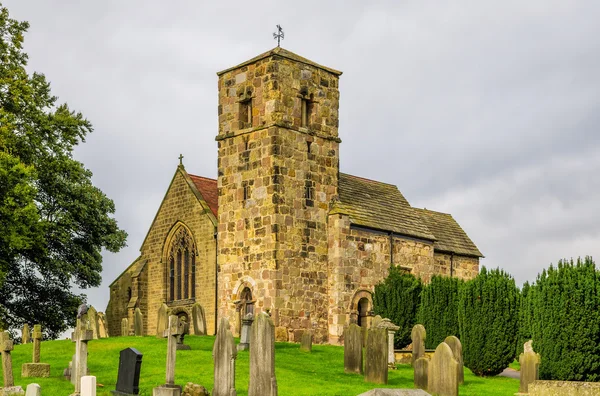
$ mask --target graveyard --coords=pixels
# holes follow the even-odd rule
[[[276,342],[275,347],[275,370],[280,395],[320,395],[324,396],[345,395],[357,395],[374,388],[413,388],[413,368],[408,364],[397,365],[397,370],[389,370],[387,385],[367,383],[361,374],[344,374],[344,347],[328,345],[313,345],[311,353],[302,352],[298,343]],[[90,374],[96,376],[97,386],[97,395],[108,396],[116,385],[120,351],[131,346],[143,354],[140,379],[140,395],[152,395],[152,389],[165,382],[167,340],[150,336],[142,337],[124,337],[113,337],[89,341],[88,347],[88,366]],[[25,388],[28,383],[40,383],[43,395],[70,395],[75,388],[63,375],[63,371],[68,365],[75,350],[75,345],[70,339],[41,342],[41,360],[51,366],[50,378],[21,378],[21,365],[31,361],[33,344],[16,345],[12,352],[15,383]],[[185,341],[192,350],[178,350],[175,374],[175,383],[183,387],[189,382],[202,385],[212,392],[213,386],[213,364],[212,353],[215,336],[186,336]],[[465,383],[459,387],[459,394],[464,396],[487,395],[512,395],[519,390],[519,380],[504,377],[478,378],[465,367]],[[248,395],[249,351],[239,351],[236,362],[236,389],[239,396]]]

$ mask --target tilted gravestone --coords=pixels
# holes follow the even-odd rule
[[[22,339],[21,343],[24,344],[26,344],[30,342],[30,329],[28,324],[26,322],[23,326],[22,331]]]
[[[367,339],[364,375],[366,383],[367,382],[382,384],[387,384],[388,376],[388,339],[387,330],[383,328],[371,328],[368,332]]]
[[[425,357],[416,360],[413,365],[414,369],[414,388],[426,390],[428,389],[428,375],[429,359]]]
[[[2,357],[3,386],[2,391],[4,395],[24,395],[24,392],[20,386],[14,386],[14,379],[12,367],[12,359],[11,352],[14,348],[13,340],[11,340],[8,332],[4,331],[0,333],[0,350]]]
[[[181,321],[177,316],[171,315],[169,318],[169,323],[168,327],[162,335],[168,339],[167,349],[166,378],[165,384],[153,389],[153,396],[181,396],[181,386],[174,384],[175,374],[176,352],[177,339],[185,330],[185,322]]]
[[[41,396],[41,389],[40,385],[35,383],[32,383],[27,386],[25,396]]]
[[[108,338],[109,336],[107,324],[105,314],[102,312],[98,312],[98,337],[101,338]]]
[[[519,393],[529,393],[529,385],[533,382],[539,379],[539,373],[540,355],[532,351],[528,352],[521,353],[519,358],[520,368],[520,382]]]
[[[228,318],[221,318],[217,334],[213,348],[214,372],[214,387],[212,393],[213,396],[236,396],[235,383],[235,361],[237,357],[237,351],[234,338],[231,332]]]
[[[45,363],[40,363],[40,354],[42,335],[41,325],[34,325],[33,336],[33,350],[32,363],[26,363],[22,365],[22,377],[50,377],[50,365]]]
[[[89,329],[91,329],[93,333],[93,339],[98,339],[99,337],[98,321],[98,317],[96,309],[92,306],[88,307],[87,316],[89,323]]]
[[[134,330],[135,336],[142,336],[144,335],[143,316],[142,311],[138,308],[136,308],[134,312]]]
[[[464,363],[463,358],[462,345],[459,339],[455,336],[449,336],[443,341],[449,345],[453,353],[454,357],[458,364],[458,381],[459,385],[464,383]]]
[[[312,352],[312,347],[313,335],[312,331],[308,330],[304,331],[301,338],[300,351],[307,352]]]
[[[362,342],[363,344],[362,328],[355,324],[351,324],[344,330],[344,369],[346,373],[354,373],[363,374],[363,355]]]
[[[121,336],[129,336],[129,322],[128,318],[123,318],[121,322]]]
[[[429,364],[428,377],[428,392],[435,395],[444,396],[458,396],[458,364],[450,347],[444,341],[438,345]]]
[[[261,313],[256,316],[251,328],[250,341],[250,372],[248,396],[277,396],[278,392],[277,383],[275,375],[275,351],[274,347],[275,335],[275,329],[270,316],[265,313]]]
[[[157,318],[157,324],[156,337],[159,338],[163,338],[163,334],[166,329],[168,325],[169,315],[169,310],[167,305],[163,302],[160,307],[158,311]]]
[[[248,350],[250,346],[250,332],[252,324],[254,320],[254,317],[252,313],[247,313],[245,317],[242,320],[242,327],[241,331],[240,342],[237,347],[237,351],[244,350]]]
[[[110,392],[114,395],[122,396],[137,395],[139,394],[139,381],[143,354],[134,348],[128,348],[120,351],[119,368],[116,386],[116,390]]]
[[[413,328],[411,332],[412,346],[412,357],[411,364],[413,364],[417,359],[425,356],[425,349],[426,331],[423,325],[417,323]]]
[[[377,316],[373,317],[371,324],[371,328],[376,328],[383,319],[382,318],[380,315],[375,315]]]
[[[204,309],[200,303],[196,302],[192,307],[192,319],[193,335],[206,335],[206,329],[205,314]]]

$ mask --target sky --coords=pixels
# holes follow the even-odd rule
[[[513,275],[518,284],[534,280],[540,271],[560,259],[589,255],[600,259],[600,28],[600,4],[597,0],[381,1],[269,1],[235,2],[111,0],[91,2],[74,0],[1,0],[15,19],[29,21],[31,26],[25,38],[25,50],[29,55],[29,70],[44,73],[51,84],[53,93],[92,122],[95,130],[74,153],[93,173],[93,182],[115,202],[117,223],[129,233],[128,246],[116,254],[104,252],[102,286],[85,291],[91,304],[103,312],[109,300],[109,285],[139,254],[139,250],[177,166],[180,153],[188,173],[217,178],[217,72],[277,46],[272,34],[280,23],[286,34],[281,46],[321,64],[343,71],[340,81],[340,159],[342,172],[395,184],[413,206],[451,213],[486,257],[480,263],[489,268],[500,267]]]

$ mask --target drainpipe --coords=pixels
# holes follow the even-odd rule
[[[218,292],[219,294],[218,285],[218,274],[219,270],[218,259],[218,233],[216,225],[215,227],[214,235],[215,243],[215,313],[214,318],[215,316],[215,321],[214,334],[217,335],[218,319]]]
[[[452,251],[451,255],[450,268],[450,277],[454,276],[453,275],[454,269],[453,262],[454,254]]]
[[[394,265],[393,256],[393,232],[390,232],[389,235],[390,241],[389,239],[390,247],[390,266],[392,266]]]

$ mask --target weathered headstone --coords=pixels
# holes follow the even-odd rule
[[[206,335],[206,329],[205,314],[204,309],[200,303],[196,302],[192,307],[192,319],[193,335]]]
[[[72,384],[75,385],[76,380],[77,364],[77,358],[75,353],[72,357],[72,359],[70,365],[69,377]]]
[[[169,318],[169,323],[168,327],[164,332],[162,336],[168,338],[167,349],[166,376],[165,384],[153,389],[153,396],[181,396],[181,386],[175,385],[174,381],[175,377],[176,351],[177,339],[185,330],[185,322],[181,321],[177,316],[171,315]]]
[[[163,338],[163,334],[166,329],[167,329],[169,317],[168,312],[169,310],[167,305],[163,302],[160,307],[158,311],[157,320],[157,330],[156,337],[159,338]]]
[[[28,324],[26,322],[23,326],[22,331],[22,344],[26,344],[30,342],[30,329]]]
[[[41,396],[41,389],[40,385],[35,383],[31,383],[26,387],[26,391],[25,396]]]
[[[40,363],[40,350],[41,346],[42,334],[41,325],[34,325],[33,336],[33,352],[32,363],[26,363],[22,365],[22,377],[50,377],[50,365],[45,363]]]
[[[184,344],[184,339],[185,335],[189,334],[189,324],[186,322],[185,317],[181,317],[180,320],[183,324],[183,332],[178,336],[177,341],[176,349],[179,350],[191,350],[191,346]]]
[[[142,336],[144,335],[143,316],[142,311],[138,308],[136,308],[134,312],[134,330],[135,336]]]
[[[540,356],[535,351],[521,353],[519,358],[520,368],[520,382],[519,393],[529,393],[529,385],[533,382],[539,379],[539,372]]]
[[[230,330],[230,326],[228,318],[221,318],[217,334],[213,348],[214,372],[214,387],[212,393],[213,396],[236,396],[235,383],[235,361],[237,357],[237,351],[234,339]]]
[[[371,324],[371,328],[376,328],[383,319],[382,318],[380,315],[375,315],[377,316],[373,317]]]
[[[96,377],[94,376],[83,376],[81,379],[81,396],[96,396]]]
[[[306,329],[303,333],[301,338],[300,351],[307,352],[312,352],[312,347],[313,335],[312,331]]]
[[[426,331],[423,325],[417,323],[413,328],[411,332],[412,346],[412,357],[411,364],[413,364],[417,359],[425,356],[425,349]]]
[[[20,386],[15,386],[12,365],[12,359],[11,352],[14,348],[13,341],[11,340],[8,332],[4,331],[0,333],[0,350],[2,357],[3,385],[2,391],[4,395],[24,395],[24,392]]]
[[[524,352],[534,352],[532,344],[532,342],[534,341],[530,340],[524,343]]]
[[[250,346],[250,332],[252,324],[254,320],[254,317],[252,313],[247,313],[245,317],[242,320],[242,326],[241,331],[240,342],[237,347],[237,350],[248,350]]]
[[[76,364],[71,376],[72,382],[74,379],[75,390],[72,396],[79,396],[81,393],[81,378],[87,375],[88,342],[93,339],[93,332],[88,327],[87,322],[78,320],[76,329],[72,334],[72,341],[76,343]]]
[[[429,359],[425,357],[417,359],[413,365],[414,367],[414,387],[419,389],[428,390],[428,373]]]
[[[464,363],[463,358],[462,345],[459,339],[455,336],[448,336],[444,341],[451,349],[453,353],[454,357],[458,364],[458,384],[464,384]]]
[[[458,364],[449,345],[443,342],[438,345],[429,364],[428,375],[428,392],[435,395],[444,396],[458,396]]]
[[[128,318],[123,318],[121,322],[121,336],[129,336],[129,322]]]
[[[89,329],[91,329],[93,333],[93,339],[98,339],[99,337],[98,321],[98,317],[96,309],[92,306],[88,307],[87,316],[89,323]]]
[[[275,374],[275,351],[274,347],[275,335],[274,325],[270,316],[265,313],[261,313],[256,316],[251,328],[250,341],[250,372],[248,396],[277,396],[278,392]]]
[[[357,396],[430,396],[430,394],[420,389],[392,389],[376,388],[378,389],[373,389],[364,393]]]
[[[363,358],[362,339],[362,328],[355,324],[351,324],[344,330],[344,368],[346,373],[354,373],[363,374],[363,366],[362,362]]]
[[[399,330],[399,326],[394,325],[389,318],[385,318],[378,324],[377,328],[382,328],[386,329],[388,337],[388,364],[389,368],[396,369],[396,362],[394,350],[394,343],[395,333]]]
[[[205,387],[199,384],[195,384],[191,382],[187,382],[182,392],[182,396],[210,396],[209,392],[207,391]]]
[[[98,312],[98,337],[101,338],[108,338],[109,336],[107,324],[105,314],[102,312]]]
[[[128,348],[120,351],[119,367],[116,388],[116,390],[110,392],[114,395],[121,396],[139,395],[139,382],[142,360],[143,354],[134,348]]]
[[[366,382],[369,382],[383,384],[387,384],[388,376],[388,339],[387,330],[383,328],[370,328],[368,334],[367,339],[365,363],[364,377]]]

